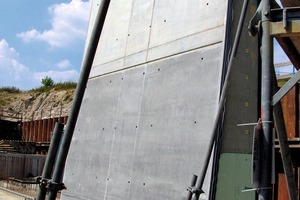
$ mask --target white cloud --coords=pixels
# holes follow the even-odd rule
[[[71,66],[72,66],[70,61],[68,60],[63,60],[58,63],[54,65],[56,66],[60,69],[65,69]]]
[[[10,47],[6,40],[2,39],[1,41],[0,39],[0,85],[1,87],[6,86],[10,87],[12,86],[17,87],[20,89],[27,89],[28,86],[34,84],[34,80],[32,80],[32,74],[29,69],[18,61],[18,53],[14,48]]]
[[[0,57],[16,58],[19,56],[15,49],[10,47],[9,46],[9,45],[6,40],[2,39],[1,41],[0,39]]]
[[[45,77],[47,76],[53,79],[55,83],[61,82],[72,81],[77,82],[77,81],[79,77],[79,72],[78,72],[75,70],[58,71],[50,70],[51,71],[41,72],[34,73],[34,78],[40,81]]]
[[[90,11],[91,4],[91,0],[87,1],[77,0],[73,0],[69,3],[56,4],[50,7],[48,11],[52,17],[51,20],[51,29],[47,30],[41,31],[34,29],[17,34],[17,37],[21,38],[24,42],[37,41],[43,41],[48,43],[52,47],[65,47],[78,40],[84,41],[85,39],[87,28]]]
[[[33,72],[24,65],[18,61],[19,54],[14,48],[10,47],[6,40],[2,39],[0,42],[0,87],[10,87],[14,86],[22,90],[28,90],[36,87],[41,86],[41,80],[46,76],[51,77],[56,83],[59,82],[72,81],[76,82],[79,77],[79,73],[75,70],[50,71],[42,72]],[[62,67],[66,67],[71,64],[68,60],[64,60],[58,64]]]

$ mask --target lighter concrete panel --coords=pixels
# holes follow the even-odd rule
[[[147,50],[149,41],[149,37],[152,23],[152,19],[153,7],[154,0],[136,0],[133,2],[132,9],[131,18],[129,26],[128,41],[126,53],[126,55],[129,55],[138,53],[138,52]]]
[[[166,57],[168,56],[177,54],[188,51],[192,49],[196,49],[222,42],[222,37],[224,33],[224,28],[225,27],[221,26],[210,30],[205,31],[184,37],[174,41],[167,43],[163,45],[152,48],[149,49],[148,57],[148,61],[150,61],[158,59],[161,57]]]
[[[132,4],[133,0],[115,0],[111,1],[103,29],[94,61],[94,65],[98,65],[98,63],[106,63],[120,58],[124,58],[126,50],[127,43],[128,37],[128,32],[131,14]],[[94,25],[90,23],[90,26]]]
[[[153,25],[151,33],[150,48],[174,41],[184,37],[212,29],[223,25],[225,16],[226,6],[227,2],[223,0],[214,0],[200,1],[188,0],[184,1],[164,0],[156,1],[154,10],[153,19]],[[222,39],[223,35],[215,35],[213,36]]]
[[[131,67],[134,67],[140,63],[144,63],[140,61],[147,58],[147,62],[155,61],[155,60],[166,57],[178,54],[192,50],[202,48],[210,45],[217,44],[222,42],[219,37],[224,34],[224,27],[221,26],[217,28],[200,33],[193,35],[188,36],[179,40],[172,42],[153,48],[134,54],[127,56],[125,59],[121,58],[114,61],[97,66],[93,67],[90,74],[90,77],[94,77],[99,76]]]
[[[170,56],[216,43],[222,42],[224,35],[224,24],[226,7],[227,3],[221,0],[195,1],[191,1],[170,0],[166,1],[142,0],[118,0],[111,3],[94,61],[93,68],[99,69],[92,69],[91,77],[107,74],[112,71],[116,71],[153,61],[161,58]],[[94,3],[89,27],[88,40],[93,26],[97,10],[97,3]],[[111,69],[114,69],[110,71],[106,66],[110,65]]]

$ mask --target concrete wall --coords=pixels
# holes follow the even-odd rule
[[[64,181],[67,188],[62,194],[62,199],[126,199],[130,200],[145,199],[184,199],[193,174],[200,174],[213,125],[218,104],[224,51],[224,42],[227,2],[222,0],[191,1],[169,0],[112,0],[90,76],[66,165]],[[94,2],[90,23],[89,35],[91,30],[98,5]],[[203,189],[208,192],[210,181],[209,171]]]

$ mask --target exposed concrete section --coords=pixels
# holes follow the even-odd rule
[[[252,155],[253,135],[254,125],[248,124],[257,122],[259,114],[259,87],[260,77],[258,76],[260,68],[259,63],[258,42],[258,38],[249,36],[247,28],[247,23],[253,16],[256,10],[257,4],[257,0],[249,0],[247,12],[245,18],[245,23],[242,30],[241,37],[237,53],[233,63],[232,73],[230,77],[230,82],[228,91],[228,95],[226,99],[226,108],[222,130],[222,135],[219,136],[220,140],[216,164],[215,179],[215,200],[232,199],[254,200],[256,193],[254,190],[249,192],[242,192],[248,188],[253,188],[252,181]],[[230,12],[227,14],[232,16],[232,21],[227,30],[230,37],[227,43],[231,43],[235,35],[239,18],[241,13],[242,1],[236,0],[229,8]],[[239,126],[241,124],[245,125]]]
[[[227,2],[222,0],[192,1],[157,1],[118,0],[112,1],[96,55],[75,131],[66,166],[64,182],[68,189],[62,193],[62,199],[125,199],[129,200],[148,199],[184,199],[187,194],[186,189],[189,185],[192,175],[200,172],[213,126],[219,97],[224,46],[223,40],[224,34]],[[208,174],[204,189],[208,193],[210,175]],[[92,12],[90,28],[96,13]],[[94,7],[96,12],[97,3]]]
[[[253,126],[246,125],[242,126],[238,126],[241,124],[254,123],[258,121],[259,113],[259,105],[258,101],[259,91],[258,87],[260,80],[258,73],[260,69],[258,48],[259,49],[257,37],[250,37],[247,30],[248,23],[255,13],[257,4],[256,0],[249,0],[248,9],[245,18],[245,23],[243,27],[240,41],[237,53],[233,63],[233,69],[230,78],[229,91],[226,100],[226,109],[222,142],[222,148],[221,153],[235,153],[250,154],[252,153],[253,131]],[[233,18],[232,23],[232,27],[229,31],[232,38],[235,36],[237,23],[239,19],[242,3],[237,0],[232,6],[232,12]]]

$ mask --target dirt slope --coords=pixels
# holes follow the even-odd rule
[[[74,94],[75,89],[57,90],[54,88],[49,91],[44,92],[34,91],[30,91],[18,93],[0,92],[0,110],[4,110],[4,112],[9,113],[10,116],[16,116],[21,113],[23,121],[35,120],[40,119],[55,117],[64,116],[68,115],[72,102]]]

